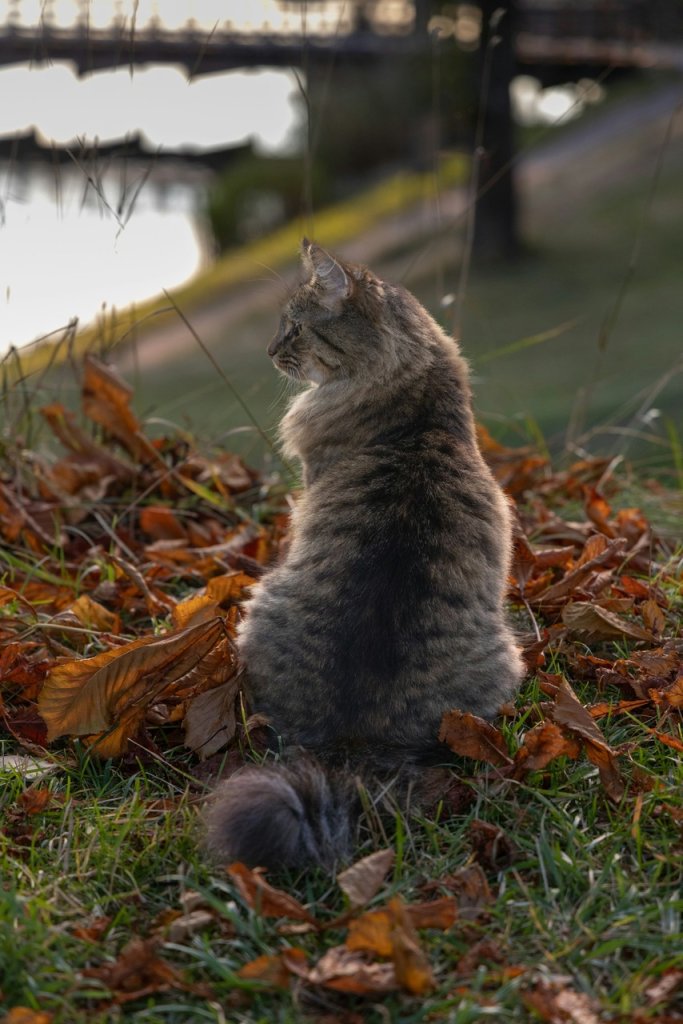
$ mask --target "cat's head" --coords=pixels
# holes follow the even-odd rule
[[[368,270],[336,259],[319,246],[303,239],[301,253],[307,280],[296,289],[284,308],[278,330],[267,350],[279,370],[297,380],[308,380],[318,384],[362,376],[366,379],[378,375],[391,359],[393,348],[390,333],[386,328],[387,314],[387,290],[385,285]]]

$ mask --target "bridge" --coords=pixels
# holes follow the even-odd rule
[[[132,0],[127,14],[123,0],[8,0],[8,16],[0,28],[0,65],[70,61],[80,76],[104,68],[158,64],[181,65],[190,76],[254,66],[285,67],[328,63],[333,56],[347,62],[368,62],[383,57],[408,56],[424,50],[439,22],[451,21],[456,42],[470,50],[478,37],[476,4],[454,4],[448,18],[430,19],[431,0],[263,0],[257,5],[246,0],[194,0],[182,6],[191,16],[179,21],[175,0]],[[617,5],[606,0],[517,0],[516,56],[522,66],[545,63],[650,67],[683,69],[683,6],[664,0],[623,0]],[[232,9],[233,21],[224,17]]]

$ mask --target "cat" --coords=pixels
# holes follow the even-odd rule
[[[384,282],[365,268],[337,260],[319,246],[303,240],[302,257],[307,279],[288,300],[268,354],[281,373],[310,385],[292,403],[279,428],[284,454],[301,461],[304,489],[292,516],[290,545],[283,562],[265,574],[247,604],[237,643],[253,708],[266,714],[283,743],[315,754],[284,765],[247,768],[220,785],[207,812],[207,845],[215,857],[271,867],[332,866],[350,847],[354,766],[379,763],[394,769],[447,751],[437,740],[442,715],[454,707],[489,719],[516,691],[523,674],[521,655],[505,619],[504,603],[511,548],[511,516],[508,502],[477,446],[467,365],[455,343],[406,289]]]

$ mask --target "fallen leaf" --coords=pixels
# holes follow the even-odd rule
[[[239,690],[239,675],[235,674],[231,679],[219,686],[204,692],[192,700],[185,714],[183,724],[185,745],[198,754],[201,759],[205,760],[228,744],[235,735],[236,727],[235,701]]]
[[[591,717],[596,720],[606,716],[632,711],[649,704],[650,702],[644,699],[638,699],[634,700],[621,700],[614,703],[606,702],[601,702],[586,708]]]
[[[384,908],[367,912],[357,919],[350,921],[346,944],[350,950],[367,952],[384,957],[390,957],[393,949],[391,937],[392,915],[389,909]]]
[[[587,756],[598,768],[602,783],[609,797],[618,802],[624,795],[624,786],[618,766],[615,752],[610,748],[601,732],[588,712],[579,701],[571,687],[563,677],[559,677],[553,711],[553,718],[555,722],[566,727],[583,741]]]
[[[305,921],[318,927],[318,923],[311,913],[293,897],[282,891],[271,886],[265,879],[263,870],[259,868],[250,869],[240,862],[234,862],[226,870],[245,902],[262,917],[285,917]]]
[[[82,594],[68,609],[85,628],[117,634],[121,631],[121,621],[119,615],[112,612],[86,594]]]
[[[625,619],[599,605],[589,602],[573,602],[566,605],[562,611],[562,620],[571,631],[586,635],[598,639],[620,638],[627,637],[636,640],[652,641],[652,634],[636,623]]]
[[[375,852],[363,858],[342,872],[337,877],[337,883],[348,898],[353,907],[359,907],[370,901],[379,891],[388,873],[393,866],[395,858],[394,850],[388,849]]]
[[[82,404],[85,415],[105,429],[123,445],[136,462],[145,461],[156,461],[160,458],[153,445],[142,433],[139,422],[130,407],[133,390],[116,372],[112,367],[106,366],[89,353],[83,359],[84,373],[82,395]]]
[[[438,738],[457,754],[486,762],[497,767],[510,765],[512,761],[508,754],[506,742],[501,732],[488,722],[474,715],[455,710],[446,713],[442,719]]]
[[[27,789],[21,794],[20,799],[22,807],[25,813],[29,815],[35,815],[43,812],[54,799],[54,795],[50,789],[34,785]]]
[[[646,629],[657,635],[661,635],[664,631],[666,627],[666,619],[662,610],[654,598],[650,598],[641,605],[640,610]]]
[[[405,910],[413,926],[417,929],[427,928],[445,931],[452,927],[458,916],[458,904],[454,897],[442,897],[442,898],[414,904],[406,904]]]
[[[99,942],[104,936],[108,930],[113,920],[112,916],[105,916],[101,915],[93,918],[86,924],[74,926],[71,930],[71,935],[80,940],[95,943]]]
[[[187,532],[171,508],[167,506],[147,506],[140,510],[139,519],[140,527],[143,532],[155,540],[174,539],[187,540]]]
[[[468,832],[474,855],[477,862],[489,870],[498,871],[510,865],[518,857],[518,850],[515,844],[500,827],[479,819],[474,819],[469,823]]]
[[[175,988],[186,988],[179,970],[157,955],[162,941],[157,938],[149,939],[133,938],[124,947],[115,961],[105,963],[97,967],[86,967],[81,973],[86,977],[98,979],[115,997],[117,1002],[122,1003],[135,1000],[149,994]]]
[[[362,953],[354,951],[343,945],[329,949],[309,972],[306,978],[309,982],[336,991],[359,995],[374,995],[394,991],[399,987],[393,963],[369,963]]]
[[[646,727],[648,732],[662,743],[680,752],[683,752],[683,741],[667,733],[664,733],[653,728]]]
[[[539,606],[552,604],[569,595],[589,577],[595,568],[617,558],[624,550],[626,543],[621,537],[608,542],[603,536],[599,537],[600,544],[594,544],[593,548],[600,548],[596,554],[592,554],[584,561],[579,561],[574,569],[566,573],[563,578],[540,593],[534,596],[532,603]]]
[[[2,1019],[1,1024],[51,1024],[55,1016],[51,1012],[39,1011],[25,1007],[19,1006],[14,1006]]]
[[[415,929],[403,903],[399,898],[393,898],[388,905],[392,918],[391,939],[392,945],[392,956],[397,982],[404,989],[414,995],[422,995],[433,989],[435,983],[432,971],[425,953],[421,946]]]
[[[283,952],[272,955],[265,954],[246,964],[237,973],[238,977],[248,980],[256,980],[262,983],[267,987],[285,990],[290,987],[292,973],[300,973],[292,971],[295,961],[306,974],[309,972],[305,952],[297,947],[290,947]]]
[[[53,668],[40,695],[38,709],[47,725],[49,741],[64,735],[99,737],[93,744],[94,752],[103,757],[115,756],[126,750],[128,739],[137,731],[149,707],[160,699],[162,694],[223,681],[233,672],[234,656],[221,619],[215,618],[209,623],[161,638],[142,638],[91,658],[61,663]]]
[[[573,741],[567,738],[559,727],[553,721],[547,721],[539,724],[526,732],[522,744],[515,754],[513,776],[518,779],[524,778],[529,772],[543,770],[551,761],[560,756],[577,757],[581,748]]]
[[[598,1006],[590,997],[567,987],[540,982],[531,990],[523,993],[523,1003],[544,1021],[554,1024],[601,1024]]]

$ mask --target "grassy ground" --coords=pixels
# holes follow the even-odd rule
[[[345,940],[346,924],[303,931],[284,916],[267,917],[247,903],[223,868],[209,866],[202,854],[199,807],[224,764],[220,752],[204,763],[183,747],[176,711],[187,712],[172,684],[150,676],[154,705],[122,668],[116,676],[125,701],[132,684],[146,730],[115,760],[99,761],[76,739],[62,739],[48,750],[35,704],[47,673],[82,664],[79,659],[179,631],[178,599],[198,595],[207,579],[227,582],[225,561],[205,541],[236,543],[236,525],[259,526],[271,539],[243,549],[265,562],[282,533],[282,493],[263,501],[263,480],[234,483],[236,498],[211,488],[244,472],[232,464],[220,478],[216,451],[207,462],[182,439],[167,440],[160,463],[150,462],[134,420],[125,433],[116,383],[89,378],[95,417],[120,426],[128,456],[142,458],[132,492],[125,478],[104,497],[92,497],[90,474],[69,499],[51,491],[57,478],[65,487],[83,465],[80,443],[55,469],[8,436],[2,456],[0,630],[0,1004],[9,1011],[3,1024],[103,1024],[125,1019],[156,1024],[317,1021],[332,1024],[548,1020],[554,1024],[672,1024],[683,1019],[683,877],[683,778],[680,677],[676,685],[676,637],[680,654],[680,528],[659,545],[636,512],[616,512],[636,496],[615,494],[611,508],[591,487],[606,473],[603,461],[581,462],[568,472],[553,473],[541,456],[487,448],[495,470],[507,477],[531,546],[517,574],[534,605],[545,651],[544,673],[532,674],[501,727],[511,755],[523,748],[536,725],[555,724],[548,686],[562,672],[586,707],[610,703],[598,724],[618,761],[617,790],[579,748],[516,780],[464,756],[439,784],[421,816],[370,817],[355,855],[391,848],[395,866],[369,906],[383,907],[393,895],[410,904],[455,893],[459,917],[444,931],[424,930],[419,937],[435,982],[417,996],[414,989],[364,996],[341,994],[284,972],[274,987],[240,973],[255,960],[296,946],[311,965]],[[270,879],[325,925],[349,908],[334,879],[313,871]],[[564,628],[564,612],[578,594],[580,609],[607,615],[607,630],[636,630],[642,641],[592,640]],[[579,589],[565,589],[560,606],[546,613],[542,595],[568,580],[580,560],[626,544],[634,562],[601,559]],[[119,448],[90,440],[89,459],[106,467]],[[527,611],[512,597],[520,635],[531,626]],[[475,869],[475,890],[463,889],[457,881],[463,868]],[[210,466],[209,482],[198,486],[184,473]],[[72,705],[76,721],[97,688],[92,686]],[[222,613],[234,624],[238,595],[231,591]],[[37,755],[43,778],[27,775],[24,763]],[[65,528],[63,546],[48,545],[50,531]],[[243,757],[234,743],[225,759],[233,768]],[[621,698],[641,694],[637,708],[622,708]],[[536,554],[551,544],[550,562],[536,562]],[[645,552],[656,559],[646,572]],[[28,516],[18,521],[8,507]]]
[[[683,771],[679,754],[648,737],[639,721],[623,715],[605,727],[611,744],[637,747],[637,762],[657,787],[644,794],[636,816],[633,803],[611,808],[588,762],[560,763],[527,786],[496,782],[495,777],[468,782],[473,762],[463,762],[463,776],[475,799],[467,813],[419,822],[401,820],[388,828],[387,842],[400,850],[397,865],[376,903],[396,893],[408,900],[424,898],[421,885],[445,878],[472,858],[471,823],[476,818],[501,827],[515,847],[511,866],[501,870],[485,865],[494,900],[475,921],[462,920],[446,933],[429,933],[426,946],[438,983],[428,997],[383,996],[378,1006],[367,1000],[297,990],[273,995],[235,975],[248,960],[296,944],[313,957],[340,941],[341,929],[324,935],[282,937],[278,921],[266,920],[244,906],[222,873],[209,871],[197,850],[197,818],[190,794],[201,792],[201,785],[187,783],[195,768],[178,752],[169,751],[167,763],[148,762],[143,768],[96,763],[81,755],[64,762],[48,784],[55,798],[48,811],[26,820],[27,836],[2,846],[0,898],[2,989],[7,1006],[22,1005],[52,1012],[56,1021],[90,1024],[127,1018],[157,1024],[192,1021],[298,1021],[354,1009],[367,1021],[427,1021],[530,1020],[524,996],[538,980],[567,976],[564,982],[590,997],[603,1011],[585,1020],[635,1020],[635,1010],[644,1010],[643,1020],[657,1019],[646,993],[667,968],[683,968],[680,884],[681,827],[661,806],[669,801],[682,809]],[[162,951],[190,984],[207,986],[202,995],[175,990],[136,1000],[129,1009],[110,1006],[101,985],[77,973],[88,965],[112,959],[132,937],[164,933],[164,913],[179,909],[184,891],[198,891],[215,916],[209,925],[169,943]],[[277,880],[321,916],[331,917],[346,908],[341,894],[329,880],[315,873]],[[0,798],[0,815],[21,827],[22,779],[6,779]],[[460,974],[457,966],[482,938],[489,942]],[[521,698],[536,703],[540,695],[532,682]],[[97,918],[109,918],[104,934],[97,934]],[[91,927],[94,934],[76,937],[75,931]]]

